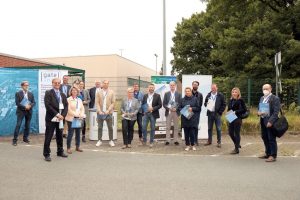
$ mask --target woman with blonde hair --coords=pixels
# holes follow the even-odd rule
[[[76,87],[72,87],[70,90],[70,97],[67,99],[68,103],[68,112],[66,118],[65,118],[67,122],[68,126],[67,147],[67,153],[71,154],[72,153],[71,148],[71,143],[74,132],[75,130],[75,139],[76,151],[81,152],[83,151],[80,148],[80,135],[81,129],[83,124],[82,123],[85,117],[85,111],[84,106],[82,100],[78,97],[79,93],[79,89]]]
[[[239,148],[241,148],[240,143],[240,131],[242,123],[242,116],[247,110],[247,108],[244,101],[241,97],[240,89],[236,87],[234,87],[231,92],[231,98],[228,104],[228,111],[233,111],[237,117],[237,119],[236,119],[230,123],[229,124],[229,134],[233,142],[235,147],[231,154],[239,154]]]

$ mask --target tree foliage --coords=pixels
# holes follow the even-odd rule
[[[174,60],[172,60],[173,71],[182,74],[212,74],[215,76],[233,76],[242,75],[246,77],[258,77],[267,78],[274,75],[274,56],[278,51],[282,51],[283,63],[283,76],[291,78],[300,76],[300,2],[293,0],[207,0],[207,8],[206,12],[198,13],[193,14],[189,19],[183,19],[177,25],[173,39],[174,45],[171,50],[174,56]]]

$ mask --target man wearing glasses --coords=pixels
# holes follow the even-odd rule
[[[17,147],[17,143],[20,127],[24,118],[25,118],[25,127],[23,136],[23,140],[26,144],[30,142],[28,138],[30,129],[30,123],[32,115],[32,108],[34,107],[35,103],[34,97],[32,92],[28,91],[29,86],[29,82],[24,80],[21,84],[22,89],[15,94],[15,100],[17,107],[16,113],[17,117],[17,123],[15,128],[13,141],[12,144]]]
[[[51,161],[50,152],[51,152],[50,147],[51,140],[53,136],[54,131],[56,130],[57,155],[57,156],[66,158],[68,156],[64,153],[63,146],[63,134],[62,136],[63,123],[62,123],[68,111],[68,104],[67,99],[65,94],[59,90],[61,81],[59,78],[53,78],[52,83],[53,89],[49,90],[47,90],[45,94],[44,101],[46,109],[46,118],[45,116],[46,123],[45,140],[44,145],[44,149],[43,154],[45,158],[45,161]]]

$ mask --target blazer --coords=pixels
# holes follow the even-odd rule
[[[54,89],[50,89],[52,90],[47,90],[45,93],[44,102],[46,110],[46,116],[45,118],[46,122],[51,122],[52,119],[58,114],[59,114],[59,103],[56,97],[56,93],[55,93]],[[62,98],[62,102],[64,106],[64,108],[61,113],[61,114],[64,118],[67,114],[68,110],[68,104],[67,99],[64,93],[60,92],[61,98]]]
[[[207,110],[207,116],[211,115],[218,114],[221,116],[225,110],[226,108],[226,104],[225,99],[223,94],[219,92],[217,92],[217,95],[215,105],[215,112],[210,112],[212,111]],[[204,105],[206,108],[209,98],[210,100],[211,95],[211,92],[206,96]]]
[[[198,99],[194,96],[190,96],[192,97],[185,96],[184,99],[183,97],[179,106],[179,109],[182,110],[186,105],[190,105],[190,108],[191,106],[193,112],[195,113],[199,112],[200,108],[199,106]],[[187,119],[185,116],[181,115],[181,126],[182,128],[186,127],[190,127],[197,128],[198,130],[199,118],[198,116],[194,114],[190,119]]]
[[[270,115],[263,118],[261,118],[261,119],[265,125],[266,127],[268,122],[270,122],[272,125],[277,121],[279,112],[280,112],[280,101],[279,97],[278,97],[275,95],[271,94],[270,98],[268,104],[269,102],[270,111]],[[260,103],[263,102],[263,97],[260,98]]]
[[[90,101],[91,101],[89,91],[86,89],[84,89],[82,90],[83,94],[83,98],[80,99],[85,102],[82,102],[84,106],[86,116],[88,114]],[[81,96],[81,94],[78,95]]]
[[[63,91],[63,86],[67,86],[67,92],[66,97],[68,98],[70,95],[70,91],[71,87],[72,86],[68,85],[61,84],[59,89],[62,93]]]
[[[167,117],[169,114],[169,110],[168,105],[171,98],[171,91],[169,91],[165,93],[164,96],[163,102],[163,106],[165,109],[165,116]],[[176,108],[176,112],[179,117],[180,113],[180,110],[178,108],[181,101],[181,94],[176,91],[175,90],[175,95],[174,93],[175,98],[176,99],[174,99],[177,104]]]
[[[193,92],[192,90],[193,94],[193,97],[194,95],[197,99],[199,104],[200,110],[198,113],[200,113],[197,115],[200,115],[202,109],[203,101],[203,97],[202,93],[198,92],[199,91]]]
[[[89,108],[94,108],[95,104],[96,94],[96,89],[98,88],[94,87],[90,89],[89,90],[90,99]]]
[[[67,97],[68,105],[68,112],[65,118],[66,121],[72,122],[74,118],[75,117],[83,117],[85,114],[85,109],[82,100],[79,98],[77,97],[75,100],[71,95],[68,99]],[[80,109],[77,109],[77,105],[78,107]],[[78,106],[77,104],[78,102]]]
[[[106,110],[109,111],[109,114],[112,114],[114,110],[115,102],[116,101],[115,98],[114,92],[112,90],[108,89],[106,96]],[[102,112],[103,112],[103,103],[104,97],[103,90],[99,91],[101,92],[97,92],[95,102],[97,109],[97,113]]]
[[[129,112],[134,114],[131,119],[134,120],[138,119],[137,118],[137,113],[138,113],[141,106],[140,105],[139,101],[137,99],[133,98],[132,99],[131,108],[130,106],[131,112]],[[128,98],[124,98],[126,99],[123,99],[121,106],[121,112],[122,114],[126,113],[127,106],[128,102]]]
[[[152,113],[153,117],[157,119],[158,118],[160,117],[159,110],[162,106],[162,103],[160,95],[156,93],[153,94],[152,105],[153,109]],[[143,98],[142,105],[147,104],[147,102],[148,94],[145,94]]]
[[[139,104],[141,104],[143,99],[144,94],[140,91],[136,92],[138,93],[134,93],[134,98],[136,98],[139,102]],[[140,106],[139,113],[142,113],[142,109]]]
[[[27,92],[28,100],[32,103],[30,104],[31,106],[30,110],[25,110],[25,107],[21,105],[21,103],[24,97],[24,93],[23,90],[19,90],[21,91],[16,92],[15,97],[15,102],[17,106],[16,114],[17,112],[17,114],[23,112],[29,112],[27,113],[32,114],[32,110],[36,103],[32,92],[29,91]]]
[[[235,111],[236,116],[241,119],[241,115],[245,113],[247,110],[247,108],[245,103],[243,99],[239,99],[235,100],[236,99],[230,99],[229,103],[228,104],[228,111],[231,111],[229,110]]]

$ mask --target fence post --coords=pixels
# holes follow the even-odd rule
[[[141,88],[141,84],[140,75],[138,79],[139,81],[139,88]]]
[[[252,79],[248,78],[248,104],[250,107],[251,103],[251,80]]]

